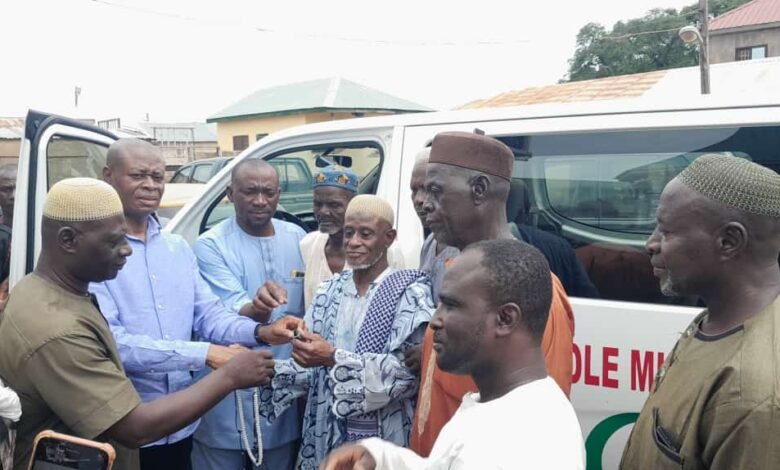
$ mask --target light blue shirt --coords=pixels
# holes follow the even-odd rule
[[[90,290],[96,295],[102,313],[108,322],[115,339],[127,374],[145,403],[186,388],[193,383],[191,372],[204,368],[209,343],[192,341],[193,332],[211,342],[224,345],[238,343],[248,346],[258,345],[255,336],[256,322],[227,309],[200,276],[195,256],[186,241],[178,235],[162,232],[157,219],[150,217],[145,241],[128,235],[128,240],[134,252],[114,280],[90,284]],[[150,445],[174,443],[191,435],[198,426],[196,422]]]
[[[301,273],[305,270],[299,246],[300,240],[306,235],[301,228],[288,222],[272,219],[275,235],[268,237],[257,237],[249,235],[238,226],[234,216],[216,226],[198,239],[194,248],[203,277],[227,306],[237,309],[251,301],[260,287],[268,280],[272,280],[286,289],[289,302],[272,311],[270,322],[288,314],[302,317],[304,313],[303,277],[296,277],[295,272]],[[243,449],[240,437],[235,395],[231,394],[202,418],[201,424],[195,434],[195,439],[208,447],[235,450]],[[301,435],[300,420],[297,407],[291,407],[271,425],[264,419],[261,424],[263,448],[272,449],[299,439]],[[252,397],[250,390],[241,391],[246,427],[251,444],[255,442]],[[275,359],[286,359],[290,357],[292,349],[290,345],[270,346]],[[199,377],[205,375],[205,371],[198,374]]]

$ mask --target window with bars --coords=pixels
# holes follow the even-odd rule
[[[738,61],[746,60],[761,59],[767,57],[768,53],[768,49],[767,45],[761,45],[757,46],[751,46],[747,47],[737,48],[735,58]]]

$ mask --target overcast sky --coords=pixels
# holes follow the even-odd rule
[[[694,0],[544,0],[536,2],[485,0],[462,2],[431,0],[355,1],[151,0],[0,0],[0,116],[23,116],[29,108],[94,119],[121,117],[124,125],[143,120],[147,113],[152,121],[201,120],[260,88],[337,75],[436,109],[448,109],[509,90],[554,83],[565,74],[580,26],[592,21],[609,26],[618,20],[639,16],[654,7],[680,7]],[[78,109],[74,108],[74,86],[82,88]]]

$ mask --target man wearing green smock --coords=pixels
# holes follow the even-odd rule
[[[707,306],[682,334],[657,375],[651,392],[628,441],[621,464],[622,469],[780,469],[780,381],[780,271],[777,260],[780,249],[780,174],[747,160],[731,156],[706,155],[700,157],[667,185],[661,196],[657,212],[657,226],[647,243],[655,275],[660,279],[662,293],[669,296],[699,295]]]

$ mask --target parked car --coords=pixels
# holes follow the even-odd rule
[[[571,244],[603,298],[597,299],[571,298],[576,321],[572,399],[585,435],[588,469],[616,468],[627,437],[663,359],[698,310],[695,299],[668,299],[661,295],[643,246],[655,223],[655,211],[662,188],[695,158],[705,153],[720,153],[753,160],[778,171],[780,167],[780,97],[772,96],[757,102],[738,96],[731,99],[697,96],[667,104],[662,99],[577,103],[416,114],[335,121],[282,130],[263,139],[234,158],[205,185],[203,192],[177,213],[165,229],[180,234],[190,242],[231,211],[222,203],[231,167],[244,158],[261,158],[272,162],[303,160],[305,166],[291,165],[286,176],[291,192],[302,196],[312,190],[303,184],[321,159],[348,163],[361,177],[359,192],[378,194],[395,207],[398,241],[411,268],[418,262],[423,230],[410,202],[409,183],[416,153],[442,131],[480,129],[508,144],[516,153],[508,217],[561,237]],[[49,187],[63,177],[79,175],[99,177],[107,147],[116,138],[111,132],[68,119],[32,112],[27,117],[26,134],[21,152],[15,212],[20,223],[14,224],[10,279],[12,284],[32,270],[40,247],[39,226],[43,200]],[[310,203],[286,206],[288,220],[299,220],[310,215]]]
[[[170,180],[170,183],[178,184],[181,183],[206,183],[231,161],[233,157],[216,157],[206,159],[198,160],[188,163],[180,167],[173,175]]]

